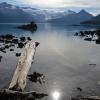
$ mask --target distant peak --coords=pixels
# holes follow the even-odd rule
[[[13,5],[6,3],[8,2],[2,2],[1,4],[0,2],[0,7],[3,8],[7,7],[11,7]]]
[[[88,13],[86,10],[82,9],[79,13]]]
[[[76,14],[76,12],[71,10],[68,10],[68,13],[72,14]]]
[[[85,15],[83,16],[87,15],[92,17],[93,15],[86,11],[87,10],[82,9],[79,13],[76,14],[83,15]]]
[[[69,10],[67,11],[69,12],[73,12],[75,11]]]
[[[12,5],[6,2],[1,2],[0,5],[10,5],[8,6]]]
[[[77,14],[79,14],[84,15],[82,14],[88,15],[86,14],[91,15],[90,13],[83,9]]]
[[[3,2],[0,4],[7,5],[7,2]]]

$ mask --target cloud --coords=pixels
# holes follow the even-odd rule
[[[54,8],[69,7],[94,7],[98,8],[100,5],[100,0],[4,0],[0,0],[0,2],[3,1],[2,2],[6,1],[6,2],[15,4],[26,5],[30,5],[36,7],[46,7],[47,9],[47,7],[51,8],[49,7]]]
[[[22,0],[18,0],[16,1],[20,2],[24,4],[36,6],[45,7],[60,7],[62,3],[61,4],[62,0],[28,0],[20,1]]]
[[[65,6],[68,7],[66,6],[71,7],[99,7],[100,5],[100,0],[63,0],[62,4],[63,3],[62,5],[65,7]]]
[[[33,5],[37,6],[44,7],[55,7],[53,8],[58,7],[99,7],[100,5],[100,0],[22,0],[24,1],[20,0],[15,0],[24,4],[31,5],[35,6]]]

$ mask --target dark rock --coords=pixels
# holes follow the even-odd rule
[[[5,34],[7,35],[0,35],[0,39],[12,40],[12,39],[16,37],[10,34]]]
[[[97,43],[95,44],[100,44],[100,30],[95,30],[91,31],[81,31],[78,33],[79,32],[75,33],[75,36],[79,36],[86,39],[83,40],[88,41],[93,41]],[[95,39],[95,36],[99,38],[97,39]]]
[[[21,37],[20,40],[21,42],[25,42],[26,40],[26,38],[25,37]]]
[[[0,63],[2,59],[2,56],[0,56]]]
[[[78,36],[78,32],[77,33],[76,31],[75,36]]]
[[[7,51],[3,50],[0,49],[1,52],[6,53],[6,52]]]
[[[39,82],[41,84],[45,82],[44,80],[45,76],[42,74],[35,72],[32,74],[28,75],[28,79],[32,82],[36,82],[35,83]]]
[[[35,42],[36,47],[38,47],[38,46],[40,43],[39,42]]]
[[[16,53],[16,57],[22,56],[21,55],[21,53]]]
[[[96,66],[96,64],[88,64],[91,66]]]
[[[81,92],[83,91],[83,89],[79,87],[76,89]]]
[[[34,100],[36,99],[32,96],[30,96],[26,99],[29,100]]]
[[[25,44],[21,42],[19,43],[18,44],[18,48],[23,48]]]
[[[92,41],[92,38],[85,38],[84,40],[88,41]]]
[[[14,39],[13,38],[12,43],[17,44],[18,44],[18,39]]]
[[[81,30],[79,35],[81,36],[85,36],[85,33],[82,31]]]
[[[19,26],[17,27],[20,29],[28,30],[33,32],[37,30],[37,24],[36,26],[35,22],[31,22],[30,24]]]
[[[4,50],[8,49],[14,45],[11,44],[9,45],[4,45],[4,47],[0,47],[0,51],[4,53],[6,53],[6,51]]]
[[[35,99],[41,99],[46,96],[49,96],[47,94],[41,93],[39,94],[35,92],[31,95],[33,95]]]
[[[6,40],[0,39],[0,43],[4,43],[5,41]]]
[[[5,43],[6,44],[12,43],[12,40],[6,40],[4,41]]]
[[[0,95],[0,100],[32,100],[41,99],[49,95],[43,93],[39,93],[33,92],[33,93],[29,95],[25,95],[21,94],[23,95],[19,94],[10,94],[5,92],[1,92]],[[23,93],[24,93],[24,92],[23,91]]]
[[[96,44],[100,44],[100,38],[96,40]]]
[[[27,37],[27,40],[31,41],[32,39],[29,37]]]
[[[14,51],[14,49],[10,49],[10,51]]]

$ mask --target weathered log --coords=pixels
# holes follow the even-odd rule
[[[19,59],[15,72],[9,87],[10,90],[23,91],[24,91],[26,85],[27,75],[29,70],[31,66],[31,64],[35,55],[36,49],[36,47],[40,44],[38,42],[30,41],[25,45],[25,46]]]

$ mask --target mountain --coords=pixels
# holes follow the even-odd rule
[[[88,20],[80,23],[83,24],[87,24],[96,25],[100,25],[100,14],[95,17],[89,20]]]
[[[0,23],[23,23],[30,22],[34,20],[36,22],[41,22],[39,23],[44,22],[48,21],[47,20],[59,18],[65,16],[72,14],[75,14],[76,12],[69,10],[68,11],[66,10],[64,11],[60,9],[40,9],[29,7],[21,7],[6,3],[7,2],[3,2],[1,3],[0,4]]]
[[[28,22],[33,20],[33,17],[29,14],[25,12],[21,9],[18,7],[14,6],[10,4],[8,4],[5,2],[4,2],[0,4],[0,23],[17,23]]]
[[[39,22],[39,20],[44,20],[39,18],[43,18],[45,16],[41,17],[40,15],[36,15],[36,16],[28,12],[26,12],[20,7],[9,4],[5,2],[1,3],[0,4],[0,23],[23,23],[30,22],[34,20],[34,21]],[[31,8],[34,10],[36,9]]]
[[[27,13],[32,15],[35,21],[38,22],[45,22],[45,14],[39,9],[28,7],[21,7],[22,10]]]
[[[65,11],[58,9],[50,9],[52,10],[49,9],[47,10],[43,10],[44,13],[46,17],[46,21],[51,19],[55,19],[58,18],[72,14],[75,14],[76,12],[69,10],[67,11],[66,9]]]
[[[56,24],[60,23],[61,24],[73,25],[80,24],[80,22],[82,22],[90,19],[94,17],[93,16],[84,10],[82,10],[78,13],[74,13],[67,15],[64,16],[59,18],[48,20],[48,22]]]
[[[40,18],[42,21],[44,17],[44,21],[47,21],[49,19],[59,18],[60,17],[71,14],[75,14],[75,12],[70,10],[67,11],[66,9],[65,11],[58,9],[37,9],[29,7],[24,7],[22,8],[24,12],[27,12],[33,15],[33,16],[40,16],[39,20]],[[37,18],[39,17],[35,17]]]
[[[41,23],[41,22],[43,23],[44,22],[57,23],[57,24],[59,23],[66,24],[64,23],[72,25],[73,24],[79,24],[81,22],[91,19],[93,16],[84,10],[82,10],[78,13],[75,12],[71,10],[54,9],[39,9],[31,7],[21,7],[6,3],[7,2],[4,2],[0,3],[0,23],[25,23],[33,21]]]
[[[77,13],[71,10],[68,10],[68,15],[72,14],[76,14]]]

